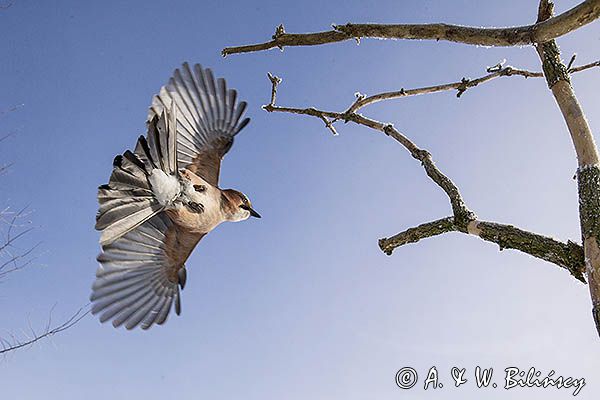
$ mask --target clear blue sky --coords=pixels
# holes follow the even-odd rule
[[[475,390],[472,383],[453,389],[447,372],[451,366],[494,366],[500,383],[503,368],[516,366],[587,379],[579,398],[590,399],[600,395],[600,342],[593,327],[587,288],[554,265],[459,234],[449,234],[399,249],[389,258],[379,251],[376,240],[416,224],[446,216],[450,211],[446,198],[405,151],[385,136],[353,125],[339,125],[340,137],[332,137],[318,120],[261,111],[269,96],[268,70],[284,78],[279,95],[280,104],[345,110],[356,91],[367,93],[441,83],[477,76],[505,57],[514,66],[540,69],[533,48],[493,49],[444,43],[365,40],[311,48],[297,48],[221,58],[222,47],[265,40],[282,21],[289,32],[325,30],[334,22],[446,22],[487,26],[523,25],[535,20],[538,0],[482,1],[206,1],[18,1],[0,14],[0,110],[21,103],[25,106],[0,119],[0,131],[18,131],[18,135],[1,145],[0,162],[15,162],[10,172],[0,178],[0,203],[18,207],[30,204],[36,229],[30,242],[41,240],[39,263],[0,282],[0,336],[32,325],[41,328],[55,302],[54,321],[61,321],[87,302],[99,248],[94,223],[97,185],[107,182],[113,157],[131,147],[142,132],[151,97],[183,60],[210,66],[248,101],[251,121],[223,163],[221,184],[247,192],[263,219],[222,226],[202,241],[188,262],[189,278],[183,297],[183,315],[147,332],[116,330],[89,317],[67,332],[0,361],[0,397],[8,399],[162,399],[394,399],[411,398],[566,399],[572,391],[551,389]],[[501,79],[467,92],[459,101],[453,92],[394,101],[364,109],[365,114],[391,123],[433,154],[439,166],[460,186],[466,200],[482,219],[514,224],[564,240],[579,240],[574,153],[564,123],[543,80]],[[579,64],[599,58],[600,25],[596,23],[559,40],[566,58],[577,51]],[[600,76],[597,70],[579,74],[572,80],[595,133],[600,125]],[[439,367],[446,389],[401,391],[394,384],[394,373],[403,366],[415,366],[421,376],[433,365]],[[558,0],[559,13],[579,1]]]

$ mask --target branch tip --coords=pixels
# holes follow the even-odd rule
[[[471,80],[464,77],[461,80],[460,84],[457,89],[457,92],[456,97],[459,98],[461,97],[463,93],[465,93],[468,88],[469,88],[471,81]],[[474,86],[477,84],[473,85]]]
[[[281,36],[285,34],[285,29],[283,24],[279,24],[276,28],[274,35],[273,34],[272,39],[276,40]]]
[[[499,62],[495,65],[491,67],[489,67],[485,70],[489,73],[499,72],[503,67],[506,62],[506,59],[503,59],[503,60]]]
[[[267,75],[272,85],[271,95],[271,99],[269,105],[271,109],[266,109],[268,108],[264,107],[263,108],[268,111],[272,111],[272,108],[275,104],[276,97],[277,91],[277,87],[282,81],[282,79],[278,77],[273,75],[269,72],[267,72]]]
[[[570,71],[577,56],[577,53],[574,53],[571,58],[567,66],[567,70]]]

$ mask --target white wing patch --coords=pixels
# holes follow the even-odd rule
[[[168,175],[163,171],[159,169],[153,169],[151,174],[149,175],[148,179],[150,183],[153,194],[160,204],[164,206],[172,203],[174,199],[176,199],[179,194],[181,189],[179,181],[177,177],[173,175]]]

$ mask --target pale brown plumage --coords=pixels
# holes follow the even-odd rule
[[[101,230],[102,253],[97,257],[100,264],[92,290],[92,312],[99,315],[102,322],[112,320],[114,327],[125,325],[129,330],[140,325],[144,330],[155,324],[164,324],[173,303],[178,315],[181,308],[179,289],[184,287],[186,280],[185,262],[199,241],[220,223],[226,221],[240,221],[258,215],[245,195],[232,189],[220,190],[218,184],[221,159],[232,146],[235,135],[248,123],[248,119],[240,120],[247,104],[236,100],[236,91],[227,88],[224,79],[215,80],[210,70],[197,65],[192,69],[185,63],[154,98],[149,112],[147,136],[139,138],[134,152],[128,151],[114,159],[113,172],[108,184],[100,187],[98,195],[100,206],[97,217],[96,229]]]

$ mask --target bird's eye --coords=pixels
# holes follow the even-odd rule
[[[206,186],[197,184],[192,186],[194,187],[194,189],[198,192],[204,192],[206,190]]]

